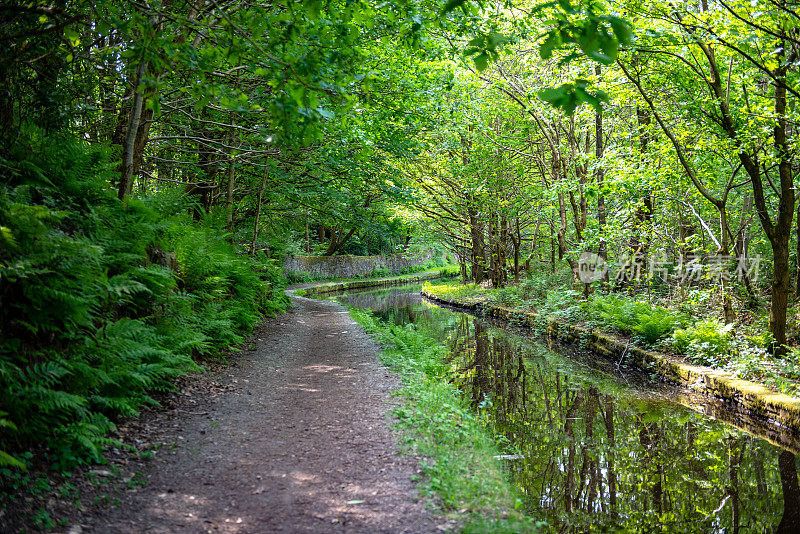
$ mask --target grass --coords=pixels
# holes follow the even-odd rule
[[[408,452],[423,458],[423,473],[417,482],[421,493],[433,498],[444,514],[462,525],[462,532],[473,533],[527,532],[550,532],[548,525],[521,514],[522,499],[510,482],[496,457],[500,452],[497,442],[451,381],[449,369],[445,363],[446,348],[410,325],[404,327],[387,325],[379,321],[367,311],[351,308],[351,316],[383,344],[383,363],[400,376],[403,385],[398,394],[404,401],[394,414]]]

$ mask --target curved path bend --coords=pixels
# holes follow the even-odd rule
[[[80,532],[160,533],[193,532],[263,533],[274,532],[418,533],[445,530],[418,498],[411,482],[419,461],[399,453],[389,417],[396,380],[377,360],[378,347],[359,327],[340,303],[293,297],[290,312],[267,321],[256,330],[254,344],[227,369],[215,394],[201,394],[180,402],[167,423],[166,446],[161,447],[145,472],[147,483],[119,494],[117,506],[78,525]]]

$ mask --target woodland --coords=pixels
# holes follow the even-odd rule
[[[704,364],[746,366],[759,379],[781,378],[779,386],[794,392],[800,373],[800,217],[795,184],[800,146],[800,5],[790,0],[605,1],[333,0],[254,2],[246,0],[30,1],[0,4],[0,466],[5,474],[42,461],[60,470],[101,460],[115,422],[147,406],[179,376],[237,346],[261,318],[286,309],[285,287],[303,277],[282,271],[285,257],[433,252],[457,262],[463,283],[476,292],[491,286],[495,300],[559,312],[583,301],[583,312],[653,344],[667,344]],[[587,284],[584,271],[605,264]]]

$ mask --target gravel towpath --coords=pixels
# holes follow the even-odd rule
[[[419,461],[397,452],[396,438],[388,417],[393,401],[390,395],[398,382],[377,360],[377,346],[338,303],[294,297],[291,311],[268,321],[257,329],[253,346],[236,359],[236,364],[223,370],[214,388],[198,388],[179,403],[161,423],[162,446],[145,471],[146,485],[125,490],[117,496],[118,504],[78,525],[81,532],[206,532],[251,533],[283,532],[410,533],[433,532],[446,529],[417,497],[411,481]]]

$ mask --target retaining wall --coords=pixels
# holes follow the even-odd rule
[[[437,279],[443,277],[439,271],[406,276],[381,278],[376,279],[335,282],[318,284],[295,290],[295,294],[300,296],[311,297],[324,294],[355,289],[378,287],[387,287]]]
[[[369,275],[377,269],[385,269],[392,273],[398,273],[404,269],[422,264],[430,260],[433,255],[430,251],[419,255],[409,256],[402,254],[398,254],[367,256],[341,255],[337,256],[290,256],[285,259],[283,267],[286,272],[301,272],[310,273],[316,276],[328,278],[350,278]]]

